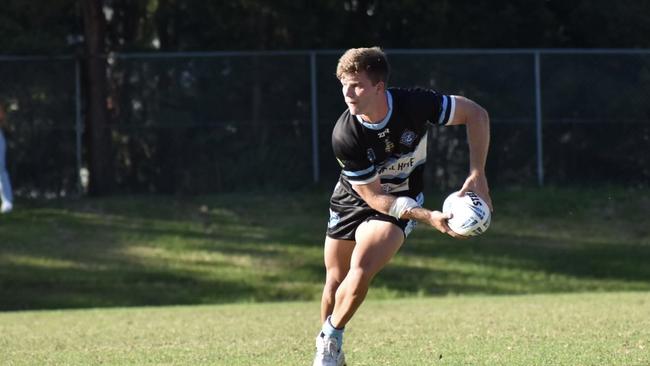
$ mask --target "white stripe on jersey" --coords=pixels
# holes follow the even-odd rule
[[[375,174],[370,177],[364,180],[348,180],[348,182],[352,185],[361,185],[370,183],[374,181],[379,178],[379,174]]]
[[[456,104],[454,96],[450,96],[451,106],[451,111],[448,120],[445,122],[448,123],[453,120],[454,117]]]
[[[350,171],[342,170],[342,173],[347,176],[351,177],[355,177],[364,175],[369,173],[375,168],[374,166],[370,166],[369,168],[359,171]]]

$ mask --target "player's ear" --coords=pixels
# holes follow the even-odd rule
[[[385,82],[383,81],[378,81],[376,85],[375,86],[377,92],[381,92],[385,91],[386,87]]]

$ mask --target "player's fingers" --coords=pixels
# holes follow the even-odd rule
[[[446,234],[452,235],[453,231],[452,231],[447,227],[443,224],[440,224],[437,228],[441,233]]]
[[[436,227],[441,233],[447,234],[454,238],[459,239],[467,239],[468,237],[459,234],[453,231],[448,225],[447,220],[452,217],[453,217],[453,213],[443,213],[441,217],[445,218],[437,223],[438,224]]]
[[[470,238],[467,236],[461,235],[456,233],[452,231],[450,232],[454,234],[452,235],[455,239],[459,239],[463,240],[468,239]]]
[[[441,232],[449,235],[455,238],[460,238],[463,236],[461,236],[452,230],[450,228],[448,225],[446,220],[440,223],[440,225],[442,228]]]
[[[440,222],[441,224],[452,218],[454,213],[450,212],[443,212],[435,210],[431,212],[431,222],[434,223]]]
[[[466,193],[467,192],[471,190],[470,187],[470,183],[469,179],[465,181],[461,188],[457,193],[457,196],[461,197],[465,195]]]
[[[438,216],[433,218],[430,222],[431,226],[432,226],[439,231],[443,233],[449,233],[447,232],[451,230],[450,229],[447,224],[447,220],[449,220],[445,217],[449,215],[449,214],[436,211],[438,215]]]
[[[491,212],[494,212],[494,208],[491,197],[488,194],[486,202],[487,203],[489,207]]]
[[[464,239],[468,238],[468,237],[461,235],[457,233],[450,229],[447,229],[449,230],[445,233],[455,238],[458,239]]]
[[[491,212],[495,211],[494,210],[494,209],[491,197],[489,193],[482,191],[484,192],[477,192],[477,193],[487,204],[490,209]]]

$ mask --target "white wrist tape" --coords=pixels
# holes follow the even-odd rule
[[[400,219],[403,214],[407,212],[416,207],[420,207],[418,203],[413,199],[409,197],[403,197],[399,197],[395,199],[389,210],[389,215],[398,219]]]

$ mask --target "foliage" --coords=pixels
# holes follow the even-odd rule
[[[79,12],[76,5],[77,0],[55,0],[36,3],[31,1],[13,0],[4,0],[0,9],[0,49],[3,54],[58,54],[70,52],[69,37],[79,33],[81,21]]]
[[[448,48],[591,47],[648,47],[650,4],[641,0],[607,1],[504,1],[496,3],[488,1],[411,0],[398,2],[383,2],[376,0],[325,0],[308,3],[292,1],[240,0],[200,1],[190,0],[100,0],[108,17],[107,40],[111,51],[158,50],[172,51],[207,50],[316,49],[336,49],[375,44],[388,48]],[[69,49],[68,36],[81,33],[79,1],[67,0],[53,0],[36,7],[30,2],[12,0],[4,2],[0,14],[0,47],[6,53],[45,52],[63,52]]]
[[[191,56],[173,59],[139,58],[128,52],[154,53],[163,51],[338,49],[376,44],[388,49],[433,48],[608,47],[648,48],[650,2],[628,0],[616,2],[596,1],[425,1],[329,0],[313,2],[246,0],[195,1],[191,0],[95,0],[91,1],[53,0],[37,7],[30,2],[9,0],[0,9],[0,46],[5,54],[71,54],[82,59],[82,116],[86,121],[81,165],[90,170],[91,192],[215,193],[237,189],[290,189],[311,184],[311,158],[299,158],[311,153],[309,62],[308,57],[236,56],[209,60]],[[549,55],[542,58],[542,91],[544,127],[547,181],[558,184],[595,181],[643,185],[650,176],[648,158],[641,148],[649,142],[647,95],[650,83],[648,57],[639,55],[583,57]],[[495,184],[530,184],[536,180],[533,68],[531,55],[450,55],[420,56],[394,55],[394,86],[420,85],[467,96],[485,106],[496,123],[488,169]],[[43,108],[74,100],[72,61],[66,67],[67,74],[52,70],[49,64],[35,72],[32,65],[2,63],[0,97],[17,101],[21,109],[11,116],[20,135],[10,143],[9,164],[19,195],[66,195],[77,189],[78,169],[73,144],[73,107]],[[332,180],[336,173],[329,142],[331,125],[343,108],[332,72],[338,54],[324,55],[318,59],[319,128],[321,177]],[[461,132],[436,132],[429,151],[434,167],[427,176],[443,182],[441,189],[454,185],[464,176],[466,156],[454,148],[465,143]],[[83,19],[82,3],[101,8],[106,31],[95,44],[97,49],[84,54],[81,47],[95,38],[82,30],[92,19]],[[31,152],[38,140],[43,140],[36,152],[55,141],[67,141],[46,157]],[[586,133],[580,122],[604,122]],[[59,126],[63,140],[49,130],[52,124]]]

